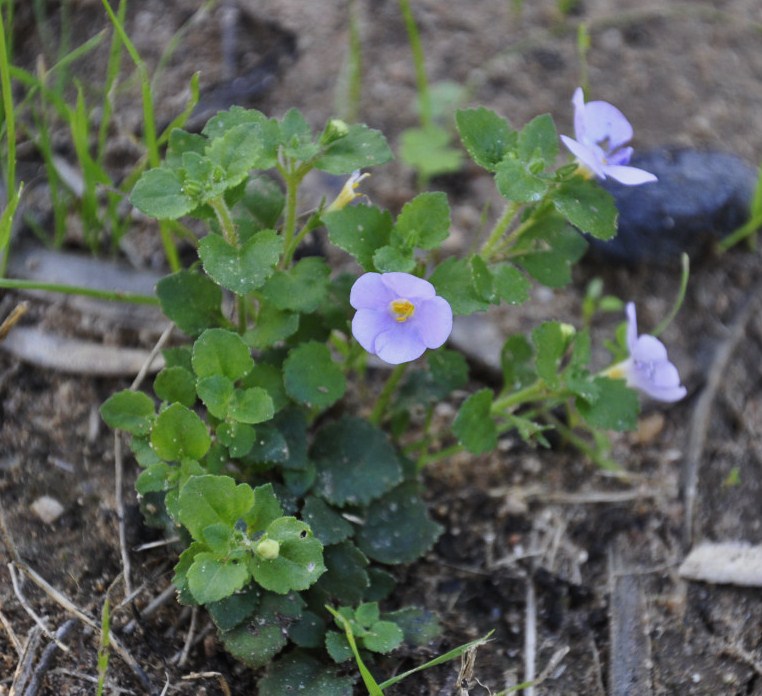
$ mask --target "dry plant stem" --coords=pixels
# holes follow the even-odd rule
[[[184,666],[187,661],[193,643],[198,615],[198,607],[192,607],[190,624],[181,654],[180,655],[177,663],[180,667]]]
[[[22,572],[59,605],[97,633],[101,631],[100,624],[74,604],[71,600],[51,585],[24,562],[16,564]],[[114,650],[132,671],[138,681],[147,693],[153,693],[153,687],[145,672],[112,632],[109,632],[109,641]]]
[[[536,615],[537,611],[536,602],[536,594],[531,576],[527,581],[526,594],[525,627],[524,654],[524,682],[532,682],[532,684],[526,687],[523,692],[527,696],[535,696],[534,683],[536,671],[536,654],[537,642]]]
[[[225,696],[231,696],[232,692],[223,675],[218,672],[211,672],[195,673],[196,672],[181,677],[185,681],[208,679],[217,679],[221,690]]]
[[[29,306],[29,302],[22,302],[15,307],[2,323],[0,323],[0,342],[4,339],[13,327],[24,315],[28,310]]]
[[[114,436],[115,486],[115,495],[121,558],[122,562],[125,596],[130,596],[132,592],[131,577],[131,565],[126,536],[125,510],[123,494],[123,488],[124,468],[122,452],[122,443],[120,435],[117,431]],[[146,361],[129,388],[134,391],[140,387],[152,364],[171,335],[174,326],[171,322],[161,335],[150,353]]]
[[[10,641],[13,645],[16,652],[20,656],[23,651],[23,645],[16,634],[6,616],[0,610],[0,623],[2,623]]]
[[[171,584],[166,588],[145,607],[140,613],[140,619],[147,619],[174,597],[176,591],[174,586]],[[124,628],[122,633],[128,635],[134,632],[138,624],[137,619],[132,619]]]
[[[214,624],[210,621],[198,634],[194,636],[190,645],[190,649],[200,644],[214,629]],[[169,661],[173,664],[178,664],[183,652],[179,650]]]
[[[0,538],[5,546],[7,551],[13,562],[18,563],[16,564],[23,562],[21,558],[12,536],[8,527],[2,505],[0,505]]]
[[[13,682],[11,686],[11,694],[23,695],[25,691],[32,674],[36,654],[41,640],[42,632],[40,628],[35,625],[30,631],[24,644],[22,652],[14,673]]]
[[[98,680],[97,677],[84,673],[62,668],[57,668],[49,670],[49,674],[66,676],[70,677],[94,684],[97,684]],[[134,691],[117,686],[109,681],[107,694],[130,694],[134,695]]]
[[[22,696],[36,696],[40,690],[46,673],[50,668],[52,662],[55,656],[58,645],[57,642],[48,645],[43,652],[38,662],[31,679]],[[57,640],[64,640],[78,623],[77,619],[70,619],[60,626],[55,635]]]
[[[8,566],[15,595],[22,607],[35,623],[50,640],[55,642],[62,651],[69,653],[69,648],[64,644],[58,642],[54,634],[51,633],[44,621],[31,607],[22,593],[19,585],[15,567],[13,563],[9,563]]]
[[[706,384],[693,412],[689,430],[687,450],[681,473],[681,489],[685,508],[683,543],[688,547],[692,546],[694,534],[694,512],[701,462],[708,433],[713,405],[726,373],[728,364],[739,343],[745,334],[746,326],[758,307],[762,291],[762,283],[758,283],[749,291],[748,298],[737,314],[724,341],[717,350],[707,378]]]

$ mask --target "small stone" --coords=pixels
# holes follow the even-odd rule
[[[32,511],[46,524],[51,524],[57,520],[64,512],[64,507],[59,501],[49,496],[45,495],[40,497],[31,504]]]
[[[589,238],[593,257],[630,266],[649,264],[660,266],[675,265],[683,251],[693,259],[706,252],[710,246],[732,232],[747,221],[757,177],[756,170],[739,157],[725,152],[707,152],[688,149],[661,149],[634,155],[630,164],[655,174],[659,181],[638,186],[625,186],[610,179],[600,182],[613,196],[619,213],[618,233],[615,238],[606,242]]]

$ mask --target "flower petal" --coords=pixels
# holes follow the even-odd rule
[[[605,150],[614,150],[629,142],[633,136],[633,129],[630,123],[621,111],[610,103],[603,101],[592,101],[585,104],[585,126],[586,130],[584,142],[600,144],[607,142]]]
[[[581,164],[591,170],[597,176],[601,178],[605,178],[603,167],[604,167],[595,148],[589,146],[572,139],[567,136],[561,135],[561,139],[564,144],[574,155]]]
[[[631,356],[636,362],[649,363],[654,363],[668,360],[666,347],[660,340],[650,335],[640,335],[631,351]]]
[[[395,298],[405,298],[410,300],[419,298],[424,299],[432,298],[436,295],[436,291],[434,287],[430,282],[407,273],[399,272],[384,273],[381,277],[383,282],[390,292],[394,293]]]
[[[371,272],[364,274],[357,279],[353,285],[350,292],[350,304],[356,309],[370,309],[381,310],[386,308],[390,302],[398,297],[387,286],[383,281],[383,275]]]
[[[447,339],[452,331],[453,319],[452,309],[446,300],[438,296],[424,301],[417,305],[413,321],[418,334],[427,348],[434,349],[440,347]]]
[[[586,122],[585,111],[584,94],[582,88],[578,87],[575,91],[572,99],[572,103],[574,107],[574,126],[576,139],[580,141],[584,141],[586,136]]]
[[[608,164],[612,166],[617,165],[628,165],[634,151],[633,148],[628,146],[629,147],[623,147],[608,153],[607,160]]]
[[[352,333],[355,338],[366,351],[375,353],[375,343],[377,336],[392,327],[394,320],[386,311],[379,311],[371,309],[359,309],[356,313],[352,320]]]
[[[657,177],[651,173],[641,169],[634,167],[619,165],[603,165],[603,172],[608,176],[625,185],[638,185],[658,181]]]
[[[634,302],[628,302],[626,306],[627,327],[626,334],[626,339],[628,350],[631,355],[637,342],[637,327],[636,308]]]
[[[425,352],[426,346],[413,327],[408,323],[393,326],[376,337],[373,353],[386,362],[394,365],[415,360]]]

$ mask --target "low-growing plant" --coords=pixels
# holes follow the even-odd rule
[[[236,107],[213,116],[200,134],[172,130],[163,164],[144,173],[133,189],[131,202],[144,213],[166,222],[189,216],[207,223],[208,232],[198,241],[198,262],[161,280],[156,290],[163,310],[191,342],[164,350],[164,366],[153,382],[153,395],[127,390],[113,395],[100,409],[109,426],[131,433],[131,448],[141,468],[136,487],[149,522],[179,527],[184,546],[173,576],[180,602],[207,608],[228,651],[250,667],[265,668],[260,694],[285,694],[297,684],[315,695],[350,694],[352,681],[338,667],[353,656],[362,667],[403,643],[425,644],[438,633],[437,619],[424,608],[381,609],[395,586],[394,566],[413,562],[431,549],[443,529],[428,513],[419,474],[425,463],[461,450],[480,455],[493,450],[504,433],[514,432],[531,444],[547,445],[546,432],[555,427],[607,467],[604,432],[634,427],[639,403],[631,385],[667,402],[685,394],[658,338],[637,335],[634,304],[627,305],[628,326],[616,348],[615,363],[602,371],[592,371],[590,331],[557,321],[541,323],[529,336],[508,336],[502,351],[503,387],[475,389],[461,402],[452,424],[434,429],[433,407],[469,386],[469,364],[461,352],[445,347],[455,317],[527,301],[533,281],[555,289],[564,285],[587,244],[578,231],[606,240],[616,233],[616,211],[612,198],[591,179],[594,174],[638,182],[651,176],[627,166],[630,129],[622,114],[605,102],[586,103],[575,94],[576,137],[564,139],[578,161],[557,167],[559,138],[550,115],[538,116],[520,129],[486,107],[460,110],[455,121],[462,143],[473,160],[491,175],[507,206],[478,250],[459,257],[441,254],[451,223],[447,195],[436,191],[418,194],[395,215],[367,202],[352,205],[363,177],[358,170],[381,165],[393,156],[381,132],[333,119],[316,135],[300,112],[292,109],[279,119]],[[302,241],[323,227],[331,244],[348,254],[362,273],[334,271],[324,256],[300,256]],[[349,178],[335,201],[304,202],[300,184],[314,169]]]

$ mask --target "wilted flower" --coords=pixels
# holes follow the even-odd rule
[[[360,174],[360,170],[355,170],[351,175],[334,201],[327,207],[326,212],[332,212],[340,210],[363,194],[357,193],[357,188],[362,180],[370,176],[369,173]]]
[[[421,356],[427,348],[438,348],[445,342],[452,330],[452,310],[447,301],[437,295],[434,286],[427,281],[407,273],[393,272],[380,274],[371,272],[363,275],[356,280],[350,292],[350,303],[357,311],[352,321],[352,334],[364,349],[390,364],[399,364],[414,360]]]
[[[562,141],[575,156],[582,167],[601,179],[610,177],[625,185],[636,185],[657,181],[657,176],[639,168],[627,166],[634,150],[626,144],[633,138],[633,127],[619,109],[605,101],[592,101],[585,104],[582,89],[578,87],[573,95],[575,139],[561,135]]]
[[[630,356],[624,361],[614,366],[604,373],[608,376],[626,379],[628,386],[636,388],[657,400],[667,402],[675,402],[683,398],[688,391],[681,384],[677,368],[669,361],[666,348],[663,343],[654,336],[637,334],[636,312],[634,303],[630,302],[626,305],[627,323],[626,340]]]

